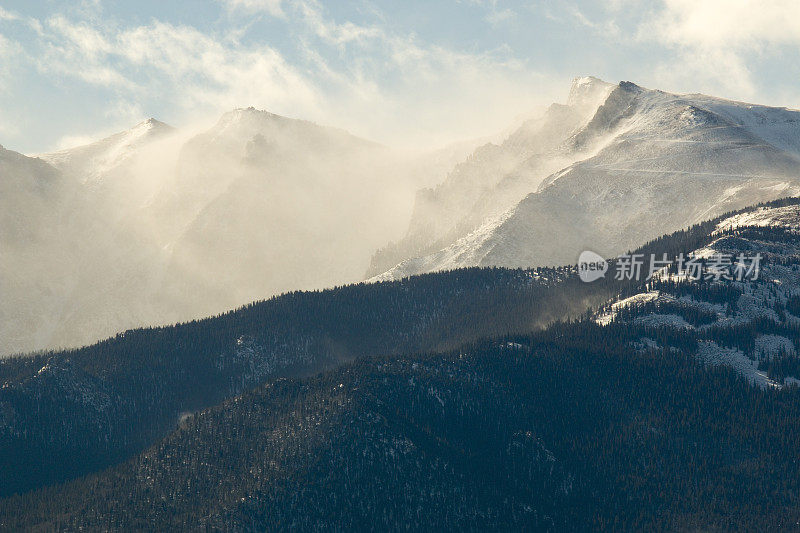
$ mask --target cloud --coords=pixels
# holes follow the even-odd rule
[[[1,7],[0,8],[0,20],[11,21],[19,20],[21,18],[17,14],[9,11]]]
[[[349,21],[341,24],[324,18],[321,5],[315,0],[296,1],[296,6],[299,10],[305,23],[315,32],[316,36],[330,43],[339,45],[355,41],[361,41],[365,39],[384,37],[384,33],[381,29],[371,26],[358,25]]]
[[[55,17],[47,21],[45,52],[39,61],[40,70],[64,76],[78,77],[85,82],[114,91],[119,97],[112,105],[119,110],[122,96],[132,101],[162,98],[184,109],[206,106],[230,108],[255,102],[268,103],[282,108],[294,107],[302,112],[313,106],[315,95],[310,83],[275,50],[265,45],[245,46],[232,37],[219,38],[205,34],[190,26],[181,26],[155,21],[148,25],[120,29],[109,25],[101,29],[82,22],[72,22],[63,17]],[[112,116],[127,116],[131,113],[111,112]],[[127,109],[142,108],[128,103]]]
[[[638,29],[637,39],[644,42],[656,42],[673,50],[675,54],[672,60],[664,62],[657,69],[657,75],[668,83],[687,85],[691,83],[704,87],[713,87],[725,92],[743,97],[756,96],[758,85],[751,66],[758,57],[781,53],[781,47],[790,47],[796,51],[800,44],[800,4],[794,0],[773,0],[768,2],[747,0],[664,0],[660,7],[651,11]]]
[[[66,135],[58,139],[54,147],[55,150],[62,150],[90,144],[95,142],[99,139],[109,135],[114,132],[107,130],[87,135]]]
[[[484,17],[487,22],[494,27],[496,27],[513,20],[518,17],[517,12],[510,8],[506,7],[502,8],[498,8],[498,0],[469,0],[470,3],[480,6],[489,11]]]
[[[115,44],[99,30],[86,23],[73,23],[60,15],[47,20],[42,29],[43,49],[42,54],[34,58],[39,69],[46,73],[53,73],[70,77],[77,77],[90,84],[108,87],[133,89],[137,85],[106,60],[115,52]]]
[[[23,55],[23,50],[20,44],[0,34],[0,56],[3,60],[0,64],[0,94],[7,92],[12,82],[14,71],[19,67],[19,58]]]
[[[493,26],[497,26],[508,21],[513,20],[517,16],[516,12],[508,8],[505,8],[500,10],[494,10],[486,16],[486,20]]]
[[[62,82],[71,79],[95,88],[101,94],[96,105],[111,125],[89,124],[78,126],[85,132],[114,127],[127,127],[151,115],[177,123],[192,122],[238,107],[252,106],[282,114],[346,128],[354,133],[390,144],[428,146],[483,135],[505,128],[513,119],[560,94],[564,88],[518,59],[505,47],[469,53],[423,42],[413,35],[396,33],[380,14],[370,14],[370,22],[337,21],[328,16],[325,8],[315,0],[272,2],[236,0],[225,2],[229,9],[258,10],[275,14],[279,8],[291,39],[279,50],[264,37],[248,30],[250,22],[231,18],[221,30],[207,31],[155,19],[146,24],[134,25],[102,15],[58,14],[41,21],[34,19],[23,21],[31,39],[27,58],[46,77]],[[73,130],[58,145],[72,143]]]
[[[530,68],[526,63],[505,57],[502,50],[480,54],[464,54],[441,48],[416,48],[412,45],[396,48],[395,55],[399,66],[408,76],[408,82],[395,89],[393,96],[398,102],[398,108],[410,107],[414,98],[418,102],[415,116],[421,132],[440,130],[438,136],[432,134],[422,144],[442,142],[449,139],[481,135],[505,128],[519,115],[532,112],[536,107],[552,101],[567,88],[567,84],[558,79]]]
[[[6,116],[5,110],[0,107],[0,135],[4,138],[16,136],[20,134],[19,128]],[[2,142],[6,142],[3,139]],[[7,144],[5,147],[8,148]],[[1,142],[0,146],[2,146]]]
[[[324,8],[317,1],[307,0],[282,6],[300,18],[300,62],[289,63],[277,49],[251,40],[245,45],[234,32],[217,35],[206,34],[190,26],[170,24],[156,20],[144,26],[126,27],[69,20],[62,16],[53,17],[44,24],[46,52],[39,61],[40,69],[64,76],[75,76],[87,83],[106,88],[117,95],[110,106],[140,111],[146,99],[161,98],[188,112],[199,109],[214,112],[251,105],[281,113],[345,127],[361,135],[378,138],[384,142],[423,145],[483,134],[504,127],[517,115],[540,103],[543,95],[553,94],[545,88],[545,77],[531,71],[526,64],[510,59],[509,51],[502,48],[475,54],[462,53],[439,46],[428,46],[407,35],[396,35],[379,26],[333,21],[325,16]],[[106,114],[121,120],[132,114],[117,111]]]
[[[693,0],[665,0],[662,8],[646,28],[656,37],[666,42],[683,46],[703,48],[731,48],[739,49],[781,44],[800,44],[800,4],[794,0],[755,1],[751,0],[708,0],[701,2]]]
[[[502,47],[475,53],[467,53],[421,42],[414,35],[399,34],[377,24],[370,25],[340,24],[325,17],[325,10],[314,0],[295,3],[312,33],[323,43],[339,48],[347,46],[346,61],[332,68],[330,60],[319,48],[307,43],[305,52],[320,73],[327,91],[347,96],[337,99],[333,106],[339,111],[328,120],[390,143],[400,139],[407,144],[427,146],[460,138],[482,135],[505,127],[520,114],[549,100],[564,87],[556,88],[552,76],[542,74],[524,62],[514,59],[510,49]]]
[[[599,25],[595,22],[591,20],[577,7],[573,5],[565,5],[565,7],[571,16],[580,24],[584,26],[594,30],[598,29]]]
[[[231,11],[241,10],[247,12],[253,12],[264,11],[275,17],[283,18],[285,14],[282,7],[283,0],[217,0]]]

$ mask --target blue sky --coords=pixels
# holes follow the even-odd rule
[[[767,104],[800,108],[800,3],[793,0],[758,1],[734,0],[483,1],[479,0],[321,2],[317,0],[69,1],[1,0],[0,5],[0,145],[30,154],[78,144],[131,126],[150,116],[183,127],[211,124],[224,110],[250,106],[344,128],[356,134],[393,145],[421,147],[492,133],[551,101],[564,101],[572,77],[592,74],[609,81],[630,80],[645,86],[677,92],[699,92]]]

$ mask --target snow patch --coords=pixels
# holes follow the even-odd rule
[[[768,377],[766,372],[758,370],[756,361],[749,359],[741,350],[721,347],[712,341],[700,341],[698,344],[698,357],[706,363],[713,366],[722,365],[731,367],[738,373],[747,379],[752,385],[764,388],[780,388],[781,385]]]

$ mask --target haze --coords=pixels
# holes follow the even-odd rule
[[[586,125],[613,85],[603,85],[589,104],[571,105],[566,123],[545,109],[552,102],[565,102],[572,77],[586,73],[675,92],[701,92],[762,103],[797,107],[797,53],[800,13],[793,3],[664,1],[655,5],[623,0],[607,3],[444,2],[395,5],[389,2],[321,3],[309,0],[230,0],[213,2],[129,3],[117,2],[6,2],[0,10],[0,159],[0,320],[0,354],[85,344],[132,327],[162,324],[211,315],[286,291],[323,288],[363,280],[423,254],[436,254],[512,208],[556,171],[600,151],[618,132],[607,130],[585,149],[550,153]],[[463,266],[448,255],[432,265]],[[770,176],[780,185],[786,173],[782,166]],[[507,187],[487,200],[488,185]],[[549,264],[554,256],[541,253],[537,261]],[[426,271],[406,264],[400,273]],[[568,262],[572,249],[558,258]]]

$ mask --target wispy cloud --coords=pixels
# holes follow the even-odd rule
[[[229,10],[233,11],[240,10],[247,12],[253,12],[264,11],[273,16],[284,18],[283,4],[283,0],[218,0],[218,2],[225,6]]]
[[[362,41],[367,39],[384,37],[384,31],[377,27],[361,25],[348,21],[340,24],[328,19],[323,16],[322,7],[316,0],[305,0],[295,2],[305,24],[312,29],[317,36],[332,44],[340,45],[354,41]]]
[[[298,55],[290,62],[280,50],[260,40],[250,38],[235,27],[219,33],[204,32],[194,27],[155,20],[145,25],[129,26],[120,21],[98,18],[87,19],[61,14],[44,20],[26,22],[37,36],[39,50],[27,56],[45,76],[76,79],[109,92],[106,116],[122,121],[133,119],[132,114],[147,109],[147,101],[167,102],[187,116],[200,110],[210,113],[251,105],[280,113],[342,126],[362,135],[389,142],[423,145],[476,135],[504,127],[509,120],[550,96],[549,78],[535,72],[503,48],[476,53],[467,53],[419,42],[416,37],[390,31],[379,17],[372,24],[334,21],[317,0],[274,2],[236,0],[227,2],[229,9],[257,10],[292,20]]]
[[[12,21],[21,19],[19,18],[21,17],[17,14],[0,7],[0,20]]]
[[[3,60],[0,64],[0,93],[7,91],[12,80],[13,74],[18,65],[19,58],[22,54],[22,47],[16,42],[0,34],[0,56]]]
[[[313,105],[314,93],[310,83],[298,70],[287,64],[278,52],[266,45],[243,46],[236,38],[228,36],[218,37],[207,35],[189,26],[179,26],[157,21],[148,25],[129,28],[95,27],[83,22],[73,22],[63,17],[54,17],[45,23],[45,52],[38,62],[40,69],[63,76],[75,76],[88,83],[113,90],[121,97],[128,97],[131,101],[160,96],[186,109],[199,106],[232,107],[254,101],[268,100],[279,107],[296,106],[302,111]]]
[[[485,15],[485,20],[495,27],[513,20],[518,17],[518,13],[513,9],[507,6],[501,7],[498,0],[471,0],[471,3],[482,6],[489,12]]]
[[[666,80],[685,85],[689,82],[707,87],[717,87],[730,93],[750,97],[757,94],[757,84],[751,66],[753,60],[763,54],[780,53],[779,47],[790,47],[796,54],[800,44],[800,3],[793,0],[772,0],[768,2],[748,0],[664,0],[658,8],[651,10],[638,30],[638,40],[646,42],[657,42],[674,50],[673,60],[662,62],[659,68],[660,76]]]

